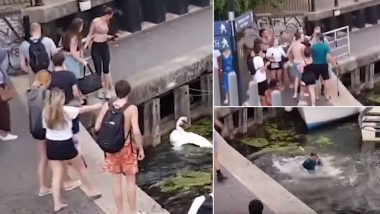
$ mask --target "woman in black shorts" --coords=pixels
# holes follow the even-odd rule
[[[89,106],[78,107],[66,106],[64,105],[65,101],[65,94],[61,89],[55,88],[51,90],[51,92],[43,111],[43,126],[46,130],[46,155],[52,170],[52,188],[54,203],[54,211],[57,212],[65,208],[68,205],[61,202],[61,189],[63,177],[64,165],[66,161],[76,170],[81,180],[87,187],[92,198],[99,198],[101,195],[94,187],[90,179],[84,164],[79,155],[74,145],[72,127],[73,125],[72,120],[77,117],[81,113],[89,112],[101,108],[101,103]]]
[[[316,83],[315,76],[314,65],[312,64],[311,51],[310,47],[306,47],[304,51],[304,57],[305,55],[304,61],[305,65],[304,63],[302,70],[301,68],[302,73],[302,77],[301,79],[302,81],[306,86],[309,92],[311,100],[311,105],[314,106],[315,106],[315,102],[316,98],[315,93],[315,81]]]

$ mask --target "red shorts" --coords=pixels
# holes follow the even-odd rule
[[[105,157],[104,166],[103,165],[104,170],[112,174],[119,174],[121,173],[125,175],[135,175],[138,171],[138,166],[137,151],[134,147],[132,143],[127,143],[122,149],[122,150],[116,153],[106,153]]]

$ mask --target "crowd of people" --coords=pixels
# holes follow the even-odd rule
[[[316,85],[317,81],[321,81],[321,95],[326,97],[327,101],[332,98],[328,91],[331,87],[329,63],[337,67],[336,59],[331,55],[329,42],[321,32],[321,27],[316,26],[312,35],[310,36],[305,35],[303,28],[301,26],[293,35],[289,35],[286,31],[282,31],[278,38],[271,32],[266,29],[261,29],[259,33],[259,38],[254,39],[254,44],[252,48],[247,48],[246,55],[246,62],[250,76],[258,85],[258,92],[261,106],[271,106],[272,98],[272,92],[276,90],[282,91],[287,87],[292,88],[294,92],[292,98],[298,101],[298,105],[308,105],[315,106],[319,97],[316,91]],[[228,105],[228,93],[229,89],[228,80],[228,74],[234,71],[233,57],[229,48],[221,51],[214,50],[214,69],[218,70],[221,78],[221,83],[225,99],[223,104]],[[285,77],[287,77],[289,81],[285,81]],[[245,105],[249,105],[246,101]]]
[[[27,101],[29,110],[30,132],[35,140],[39,155],[38,170],[37,169],[39,187],[38,196],[44,196],[52,194],[54,203],[54,212],[59,212],[67,206],[62,200],[62,189],[68,191],[76,188],[82,184],[91,199],[95,200],[101,197],[101,193],[88,172],[86,162],[81,152],[78,134],[80,132],[79,115],[88,112],[99,111],[95,126],[99,145],[105,155],[103,169],[111,174],[113,178],[113,193],[116,206],[117,214],[129,213],[134,214],[145,213],[137,209],[136,198],[136,173],[138,173],[138,162],[144,159],[143,139],[139,127],[137,107],[129,102],[128,97],[132,89],[129,83],[125,80],[119,80],[113,87],[110,75],[110,59],[109,42],[117,39],[118,35],[109,35],[109,23],[113,16],[113,8],[104,7],[102,15],[92,21],[89,32],[84,45],[82,45],[82,33],[84,22],[81,18],[74,19],[71,25],[62,37],[58,48],[50,37],[42,35],[41,25],[35,22],[30,25],[30,39],[23,42],[20,46],[21,69],[29,75],[30,89],[27,93]],[[17,136],[10,133],[11,127],[9,101],[14,97],[11,93],[10,82],[6,72],[1,69],[0,76],[0,141],[16,140]],[[86,48],[91,48],[91,54],[94,64],[96,73],[99,77],[98,90],[99,103],[91,105],[87,104],[86,94],[79,83],[85,81],[82,67],[90,67],[83,53]],[[124,175],[126,177],[129,208],[127,213],[124,209],[123,193],[121,183]],[[67,168],[72,167],[79,176],[80,180],[70,180]],[[51,183],[47,181],[48,165],[52,173]],[[6,58],[0,54],[0,60]]]

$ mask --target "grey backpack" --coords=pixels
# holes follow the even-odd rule
[[[42,114],[44,105],[44,101],[45,99],[48,95],[49,91],[46,89],[31,89],[27,91],[27,100],[29,112],[29,122],[30,132],[35,139],[37,139],[41,140],[45,139],[46,130],[43,128],[42,121]]]

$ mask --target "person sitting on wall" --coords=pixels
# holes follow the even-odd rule
[[[310,155],[311,156],[302,163],[303,168],[309,171],[309,172],[314,171],[315,171],[315,167],[318,165],[322,165],[322,163],[319,157],[316,153],[312,152],[311,151]]]

